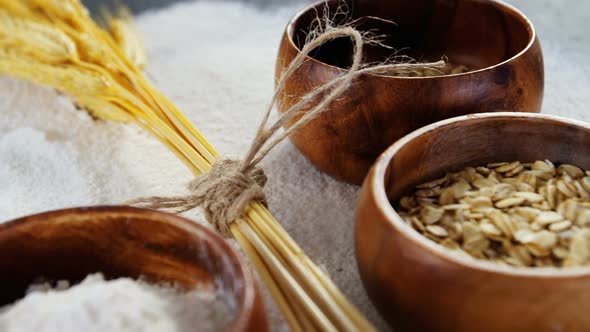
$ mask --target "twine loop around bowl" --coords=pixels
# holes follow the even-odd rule
[[[248,204],[253,201],[265,203],[263,188],[267,179],[262,170],[257,166],[274,147],[294,132],[330,109],[331,103],[343,94],[350,86],[354,78],[360,75],[369,73],[382,74],[408,70],[413,68],[436,67],[444,66],[444,62],[417,64],[398,63],[394,64],[383,64],[362,68],[363,44],[376,42],[351,26],[334,27],[329,25],[323,29],[321,34],[307,42],[300,52],[289,65],[279,80],[272,99],[261,122],[256,135],[245,157],[240,161],[226,159],[215,162],[209,172],[197,176],[189,185],[190,195],[178,197],[152,197],[140,198],[127,203],[135,206],[155,209],[168,210],[179,213],[201,206],[209,222],[224,236],[231,237],[231,224],[242,216]],[[350,38],[353,43],[352,65],[347,72],[310,92],[284,113],[272,125],[268,125],[270,115],[279,96],[283,92],[287,79],[304,63],[311,52],[327,42],[339,38]],[[317,103],[308,111],[303,113],[304,108],[317,99]],[[288,129],[279,134],[282,127],[288,123],[292,123]]]

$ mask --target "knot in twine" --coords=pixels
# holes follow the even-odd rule
[[[376,40],[368,37],[351,26],[334,27],[327,24],[318,35],[310,34],[313,38],[307,41],[305,45],[283,73],[277,84],[272,100],[266,111],[250,148],[243,160],[221,160],[214,163],[210,171],[197,176],[188,186],[191,194],[180,197],[150,197],[138,199],[127,203],[135,206],[155,209],[170,210],[178,214],[201,206],[209,222],[224,236],[231,237],[231,224],[242,217],[247,206],[251,201],[266,203],[263,188],[267,180],[263,171],[257,166],[273,148],[291,134],[328,110],[331,103],[349,88],[354,78],[362,74],[385,74],[406,72],[418,68],[443,67],[445,62],[427,63],[406,63],[382,64],[361,68],[364,43],[375,45]],[[308,54],[325,43],[339,38],[350,38],[354,44],[352,65],[346,73],[311,91],[281,115],[273,125],[267,126],[270,115],[279,96],[283,91],[287,80],[307,59]],[[321,97],[317,103],[306,112],[302,112],[305,106]],[[277,134],[282,127],[296,119],[282,134]]]
[[[189,211],[200,206],[209,222],[213,225],[218,232],[227,237],[231,237],[229,221],[233,221],[239,218],[249,203],[254,201],[266,204],[266,198],[263,192],[263,188],[267,182],[267,178],[263,170],[257,167],[248,167],[242,170],[241,161],[225,159],[213,164],[211,170],[198,176],[188,184],[189,195],[176,197],[153,197],[141,198],[127,203],[139,207],[167,210],[177,213]]]

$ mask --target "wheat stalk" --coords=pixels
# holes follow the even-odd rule
[[[147,60],[146,52],[138,32],[135,26],[133,18],[130,12],[126,8],[121,7],[114,17],[108,11],[104,11],[103,15],[106,21],[106,24],[114,40],[125,55],[137,68],[142,69],[145,67]]]

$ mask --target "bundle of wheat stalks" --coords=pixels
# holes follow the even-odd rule
[[[197,175],[207,172],[219,158],[217,153],[202,135],[170,101],[150,84],[141,71],[145,58],[129,24],[116,18],[110,18],[108,28],[103,28],[94,22],[79,0],[0,0],[0,73],[52,87],[71,96],[76,103],[98,117],[104,119],[137,123],[165,145]],[[374,330],[370,323],[349,303],[335,285],[300,249],[263,204],[251,203],[246,210],[244,216],[231,225],[231,232],[251,261],[294,331]]]

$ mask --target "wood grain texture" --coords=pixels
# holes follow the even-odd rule
[[[396,140],[415,129],[440,120],[469,113],[504,111],[539,112],[541,108],[544,84],[544,73],[541,47],[532,25],[524,15],[513,8],[499,2],[486,0],[421,0],[417,1],[397,0],[388,1],[359,0],[347,2],[353,17],[376,16],[395,21],[399,26],[378,22],[366,22],[359,29],[378,29],[378,33],[389,35],[385,43],[397,49],[407,49],[407,54],[417,59],[436,60],[445,55],[454,63],[463,64],[475,70],[469,73],[444,77],[410,78],[367,75],[359,77],[342,97],[332,104],[331,110],[292,135],[291,141],[320,170],[345,181],[360,184],[377,156]],[[350,43],[345,40],[337,40],[321,47],[288,81],[278,111],[284,112],[311,90],[342,74],[350,61]],[[280,46],[275,77],[279,77],[291,60],[298,54],[300,45],[316,12],[322,13],[323,4],[318,3],[305,9],[294,17],[287,27]],[[392,52],[379,47],[366,47],[366,62],[383,61]],[[329,4],[333,8],[338,1],[331,0]]]
[[[94,207],[63,210],[36,215],[19,219],[0,225],[0,304],[7,304],[23,296],[29,284],[39,277],[55,280],[63,279],[77,281],[92,273],[101,272],[108,278],[126,277],[135,278],[143,277],[154,283],[172,283],[188,289],[201,285],[210,285],[214,282],[235,306],[235,318],[230,327],[229,331],[267,331],[267,321],[260,293],[253,276],[242,259],[220,236],[188,220],[170,214],[149,210],[126,207]]]
[[[380,157],[365,180],[356,213],[355,238],[356,257],[361,278],[370,297],[382,315],[400,331],[440,332],[505,331],[533,332],[544,331],[558,331],[579,332],[590,330],[590,317],[586,309],[590,304],[590,268],[551,270],[512,268],[450,255],[439,246],[424,237],[403,222],[390,203],[409,193],[415,186],[453,171],[490,162],[518,160],[524,162],[547,159],[560,163],[570,163],[586,169],[590,168],[590,126],[584,123],[539,114],[507,113],[489,113],[466,116],[437,123],[416,131],[397,142]]]

